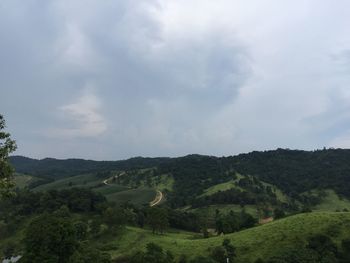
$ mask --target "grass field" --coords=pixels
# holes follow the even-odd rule
[[[154,189],[146,188],[138,188],[136,189],[131,189],[123,191],[121,191],[109,194],[106,195],[108,201],[114,202],[117,204],[121,204],[126,202],[130,202],[136,205],[147,205],[154,199],[156,195],[156,191]]]
[[[79,175],[72,177],[66,178],[52,182],[47,184],[41,185],[33,189],[35,191],[44,191],[54,189],[60,189],[74,187],[89,187],[97,185],[101,183],[103,179],[97,178],[95,174],[82,174],[84,175]]]
[[[174,183],[174,178],[169,175],[163,174],[165,175],[162,175],[159,182],[155,184],[155,188],[161,191],[167,190],[172,192]]]
[[[121,185],[117,184],[111,184],[105,185],[102,183],[102,179],[97,177],[93,174],[84,174],[59,180],[43,185],[36,187],[33,191],[44,191],[54,189],[63,189],[75,187],[92,187],[93,190],[102,194],[106,196],[107,200],[119,204],[121,204],[127,201],[136,205],[148,204],[154,199],[156,195],[156,191],[153,189],[145,187],[141,187],[136,189],[132,189],[128,186]],[[166,179],[168,180],[163,180],[164,187],[171,185],[171,179]]]
[[[130,190],[130,188],[129,187],[116,184],[110,184],[108,185],[104,185],[100,187],[94,189],[94,191],[98,192],[104,195],[109,195],[115,193],[117,193],[123,191]]]
[[[333,190],[326,190],[325,192],[326,194],[323,199],[321,203],[312,208],[312,210],[319,211],[343,211],[343,209],[348,209],[346,210],[350,211],[350,202],[349,200],[344,198],[340,198]]]
[[[236,174],[237,178],[224,183],[218,184],[211,187],[205,190],[203,194],[198,197],[201,197],[211,195],[216,193],[220,191],[225,191],[234,188],[242,190],[240,191],[245,191],[244,189],[240,187],[235,184],[237,182],[241,179],[246,177],[240,174]],[[265,182],[261,181],[264,186],[270,186],[272,190],[276,195],[277,199],[282,202],[286,202],[288,201],[288,197],[279,189],[275,186]]]
[[[20,188],[24,188],[24,187],[28,186],[29,183],[35,180],[37,180],[36,177],[30,176],[32,175],[19,174],[15,174],[14,179],[14,181],[16,185],[16,187]]]
[[[276,195],[277,199],[282,202],[288,202],[288,196],[283,193],[282,190],[281,190],[274,185],[261,181],[264,186],[270,186],[272,190]]]
[[[308,238],[314,234],[322,233],[331,237],[335,242],[339,244],[341,240],[350,237],[350,213],[314,212],[315,213],[300,214],[259,226],[235,233],[206,239],[198,239],[195,233],[183,232],[172,232],[161,235],[153,235],[150,230],[128,227],[124,234],[119,236],[111,242],[119,249],[109,252],[115,257],[132,253],[140,249],[144,249],[147,243],[152,242],[157,243],[165,249],[169,250],[177,257],[184,254],[190,257],[197,255],[208,255],[210,248],[221,244],[224,238],[229,238],[237,249],[238,258],[236,262],[243,263],[253,262],[260,257],[265,259],[289,249],[293,247],[303,246]]]
[[[224,191],[228,190],[232,188],[236,188],[241,190],[243,191],[245,190],[240,187],[235,185],[235,183],[239,181],[242,177],[243,178],[245,177],[239,174],[236,174],[237,178],[235,179],[233,179],[227,182],[215,185],[205,190],[203,194],[199,196],[199,197],[211,195],[216,193],[220,191]]]

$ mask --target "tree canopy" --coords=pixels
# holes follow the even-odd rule
[[[0,114],[0,198],[11,194],[11,189],[14,185],[12,178],[13,173],[13,169],[9,162],[8,157],[9,159],[9,154],[15,151],[17,147],[15,141],[11,139],[11,134],[5,131],[4,130],[6,126],[6,125],[4,117]]]

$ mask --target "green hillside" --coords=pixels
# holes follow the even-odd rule
[[[235,188],[239,189],[243,191],[245,190],[235,184],[241,179],[245,177],[239,174],[236,174],[236,178],[224,183],[217,184],[210,187],[204,190],[204,192],[200,197],[211,195],[220,191],[225,191],[234,188]]]
[[[37,178],[33,176],[24,174],[20,174],[16,173],[14,177],[14,181],[16,185],[16,187],[20,188],[24,188],[29,185],[29,184],[35,180],[37,180]]]
[[[94,174],[83,174],[85,175],[80,175],[66,178],[36,187],[33,191],[45,191],[55,189],[67,189],[75,187],[91,188],[93,191],[98,192],[106,196],[107,200],[113,202],[117,204],[122,204],[128,202],[138,205],[148,204],[150,202],[155,198],[156,193],[154,189],[146,187],[142,187],[134,189],[131,189],[130,187],[114,183],[108,183],[108,185],[104,184],[102,179],[98,177]]]
[[[102,183],[102,179],[97,177],[96,174],[90,173],[92,174],[84,174],[66,178],[58,180],[55,181],[50,183],[41,185],[33,189],[35,191],[44,191],[54,189],[61,189],[75,187],[86,187],[97,186],[97,185]]]
[[[208,255],[212,247],[220,245],[224,238],[229,238],[237,249],[237,262],[247,263],[252,262],[259,258],[265,259],[285,253],[293,249],[302,249],[305,245],[307,239],[316,234],[324,234],[330,236],[334,242],[339,245],[341,240],[350,237],[350,213],[334,213],[317,212],[296,215],[264,225],[252,228],[235,233],[206,239],[199,239],[196,234],[188,232],[170,232],[163,235],[153,235],[151,231],[132,227],[128,227],[126,231],[112,242],[119,249],[110,251],[113,257],[130,254],[140,249],[144,249],[147,243],[152,242],[157,243],[165,249],[169,250],[177,257],[184,254],[190,257],[198,255]]]
[[[328,190],[323,191],[323,197],[321,202],[313,207],[312,206],[312,210],[317,211],[343,211],[344,209],[350,211],[350,201],[346,198],[342,197],[342,198],[336,194],[334,190],[326,189]]]
[[[106,195],[107,200],[113,202],[120,205],[127,202],[131,203],[135,205],[147,205],[154,199],[156,195],[156,191],[152,189],[148,188],[140,188],[136,189],[130,189],[122,191],[120,191],[112,193]]]

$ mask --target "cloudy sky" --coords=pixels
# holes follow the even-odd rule
[[[8,128],[19,147],[16,153],[37,158],[47,157],[66,158],[72,157],[113,160],[135,156],[177,156],[193,153],[216,155],[229,155],[256,150],[281,148],[315,149],[325,147],[350,147],[350,0],[248,0],[103,0],[0,0],[0,111],[5,117]]]

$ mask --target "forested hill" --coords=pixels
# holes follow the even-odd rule
[[[40,176],[67,177],[85,173],[114,170],[134,170],[144,168],[156,168],[154,175],[168,174],[174,178],[174,194],[179,198],[191,199],[201,194],[204,190],[213,185],[229,181],[234,173],[252,175],[258,179],[276,186],[291,197],[309,190],[330,188],[342,195],[350,197],[350,150],[340,149],[328,149],[312,151],[306,151],[283,149],[271,150],[273,151],[254,152],[227,157],[218,157],[198,155],[192,155],[176,158],[145,158],[139,157],[121,161],[95,161],[76,159],[61,160],[51,159],[36,160],[18,156],[11,157],[10,160],[17,172]],[[187,200],[179,200],[176,206],[185,204]]]
[[[277,186],[290,195],[296,194],[317,188],[331,188],[335,190],[340,194],[350,197],[350,150],[346,149],[328,149],[312,151],[288,150],[282,149],[278,149],[273,151],[257,152],[252,152],[248,154],[243,154],[229,158],[236,170],[244,174],[249,174],[257,176],[261,180],[268,182]]]
[[[168,162],[171,158],[149,158],[137,157],[126,160],[112,161],[99,161],[79,159],[61,159],[47,158],[39,160],[21,156],[11,156],[10,161],[17,173],[23,173],[41,177],[50,177],[57,178],[68,177],[86,173],[90,173],[114,170],[119,170],[140,169],[158,166],[159,164]]]

